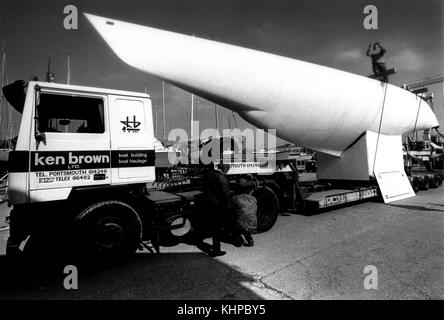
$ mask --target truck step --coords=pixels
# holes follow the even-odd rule
[[[160,249],[158,245],[154,245],[151,241],[141,241],[139,245],[139,249],[142,250],[146,249],[148,251],[153,254],[160,253]]]

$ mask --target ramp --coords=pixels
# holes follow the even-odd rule
[[[369,163],[373,167],[369,167],[377,181],[383,199],[385,203],[389,203],[395,201],[415,196],[415,193],[412,188],[409,180],[404,170],[404,165],[402,149],[402,140],[401,136],[391,136],[380,134],[379,138],[377,133],[367,131],[367,146]]]
[[[399,200],[415,196],[415,193],[412,188],[407,176],[403,170],[398,170],[396,171],[387,171],[375,172],[375,176],[377,180],[380,191],[384,201],[384,203],[388,203]]]

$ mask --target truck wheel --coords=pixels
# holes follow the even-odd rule
[[[412,188],[415,193],[418,193],[420,189],[420,182],[418,178],[417,177],[413,177],[411,183]]]
[[[266,186],[264,186],[254,192],[253,195],[257,201],[257,224],[256,233],[266,232],[271,229],[274,225],[277,219],[279,211],[279,203],[278,198],[272,189]]]
[[[426,191],[427,190],[430,188],[430,178],[429,180],[428,176],[424,176],[423,179],[421,187],[421,189]]]
[[[112,200],[108,201],[104,201],[94,204],[87,208],[76,218],[75,225],[74,235],[78,239],[72,239],[80,245],[73,244],[80,250],[79,255],[82,257],[105,259],[117,259],[125,257],[135,253],[142,237],[142,223],[136,211],[126,203],[119,201]]]

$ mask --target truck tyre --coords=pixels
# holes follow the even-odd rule
[[[413,177],[411,181],[411,184],[412,188],[415,193],[418,193],[420,189],[420,182],[418,178],[417,177]]]
[[[73,237],[78,239],[73,239],[75,247],[79,249],[78,253],[80,257],[86,257],[94,259],[108,259],[115,260],[126,257],[136,252],[142,237],[142,223],[136,211],[130,206],[124,202],[112,200],[95,203],[84,210],[76,218]]]
[[[430,187],[430,180],[428,176],[424,176],[422,182],[421,189],[425,191],[429,189]]]
[[[274,225],[277,219],[279,211],[279,203],[278,198],[273,190],[267,186],[263,186],[255,191],[253,194],[257,201],[257,226],[256,233],[266,232],[271,229]]]

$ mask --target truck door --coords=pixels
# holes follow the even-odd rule
[[[85,186],[103,184],[109,184],[111,180],[110,171],[111,160],[109,130],[105,115],[107,111],[107,96],[103,95],[61,90],[53,88],[43,88],[37,87],[34,104],[35,119],[33,126],[34,133],[31,138],[30,149],[30,201],[40,201],[59,200],[67,198],[72,188],[78,186]]]
[[[109,95],[109,101],[110,109],[109,118],[111,134],[112,177],[113,184],[142,182],[141,183],[151,182],[155,180],[154,158],[154,140],[151,107],[151,102],[149,98]]]

